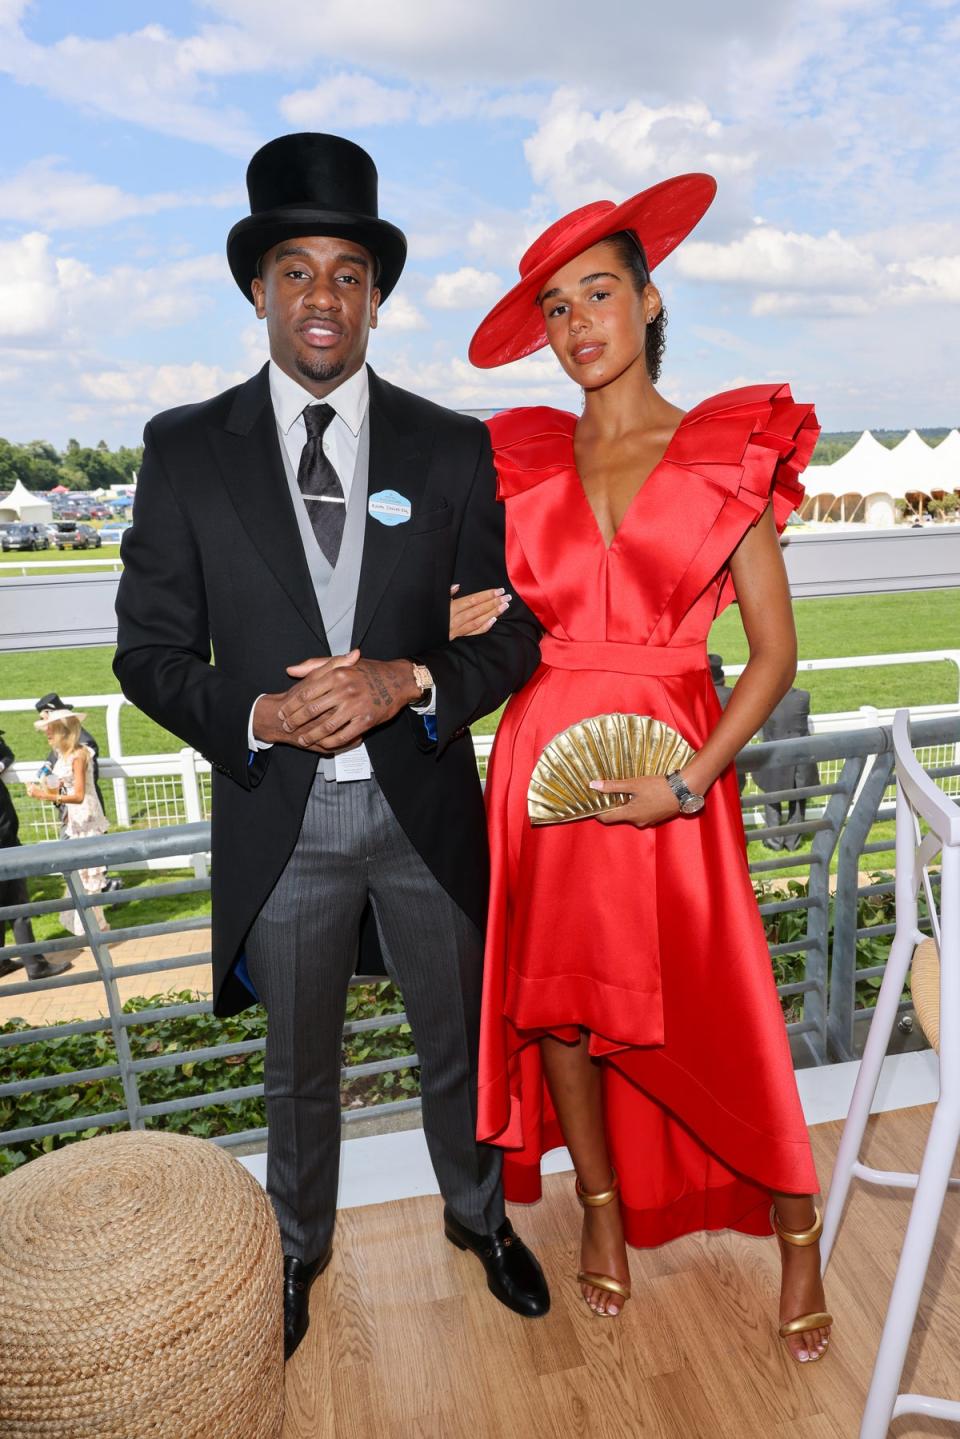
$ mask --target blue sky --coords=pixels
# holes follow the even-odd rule
[[[225,232],[245,211],[244,166],[258,144],[288,130],[317,129],[347,134],[372,152],[381,174],[381,212],[409,233],[409,265],[372,341],[370,360],[387,377],[457,407],[547,402],[575,408],[577,397],[547,352],[502,371],[474,372],[465,359],[470,334],[488,307],[512,282],[521,250],[549,221],[592,198],[620,199],[674,172],[705,168],[719,177],[719,200],[696,233],[657,273],[671,319],[662,391],[685,408],[709,393],[752,381],[789,379],[797,396],[815,401],[826,429],[956,424],[960,418],[960,217],[958,207],[960,0],[888,3],[883,0],[676,0],[668,7],[614,0],[595,10],[569,0],[403,0],[318,1],[281,10],[257,0],[134,3],[0,0],[0,435],[132,443],[153,411],[209,395],[254,372],[265,356],[263,331],[229,276],[224,257]]]

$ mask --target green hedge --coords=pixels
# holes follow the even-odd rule
[[[192,1050],[266,1037],[266,1014],[260,1005],[223,1020],[209,1014],[149,1022],[150,1010],[194,1002],[201,996],[188,990],[126,1001],[124,1013],[145,1013],[145,1023],[128,1028],[133,1059]],[[149,1104],[263,1082],[264,1054],[259,1052],[201,1061],[186,1060],[178,1066],[148,1071],[138,1076],[141,1102]],[[121,1082],[117,1078],[89,1081],[67,1087],[0,1098],[0,1129],[43,1124],[78,1115],[97,1115],[124,1107]],[[109,1031],[12,1046],[2,1052],[5,1083],[117,1063],[115,1046]],[[263,1099],[248,1100],[185,1111],[147,1120],[147,1126],[208,1138],[266,1125]],[[347,1081],[340,1092],[343,1108],[356,1108],[419,1095],[419,1069],[415,1067]],[[414,1053],[408,1023],[383,1030],[375,1029],[344,1039],[343,1064],[352,1065]],[[401,1012],[403,1003],[393,986],[384,982],[350,988],[347,1004],[347,1019],[363,1019]],[[71,1142],[112,1130],[109,1125],[0,1148],[0,1176],[38,1155]],[[0,1027],[0,1034],[29,1030],[27,1022],[14,1019]]]

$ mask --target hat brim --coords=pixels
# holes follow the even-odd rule
[[[633,230],[642,242],[650,272],[676,248],[697,225],[712,202],[717,189],[715,178],[703,173],[690,173],[667,179],[643,191],[610,210],[603,210],[592,224],[573,226],[568,241],[560,243],[496,304],[477,328],[468,351],[470,362],[478,368],[494,368],[519,359],[542,348],[548,342],[544,320],[535,300],[545,281],[561,267],[600,241],[622,230]]]
[[[251,285],[257,274],[258,262],[264,253],[282,241],[309,236],[336,236],[361,243],[376,256],[381,269],[376,284],[382,304],[395,286],[405,265],[407,242],[404,233],[387,221],[358,216],[352,213],[318,209],[311,207],[287,206],[243,218],[232,227],[227,240],[227,257],[231,272],[242,293],[253,304]]]
[[[46,717],[34,722],[33,727],[38,730],[42,730],[52,723],[62,723],[69,719],[76,719],[82,725],[83,721],[87,718],[86,714],[70,709],[62,709],[48,712]]]

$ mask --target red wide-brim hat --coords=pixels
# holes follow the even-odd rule
[[[533,353],[547,343],[545,323],[536,299],[545,282],[562,266],[593,245],[622,230],[633,231],[643,245],[649,273],[696,227],[712,202],[717,189],[715,178],[704,173],[689,173],[662,181],[618,205],[608,200],[597,201],[572,212],[555,222],[530,246],[519,263],[520,281],[496,304],[477,329],[469,346],[469,360],[478,368],[495,368]]]

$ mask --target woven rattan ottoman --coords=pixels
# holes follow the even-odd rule
[[[0,1181],[0,1431],[5,1439],[208,1439],[279,1439],[283,1418],[282,1265],[278,1232],[269,1200],[244,1168],[220,1148],[202,1140],[160,1133],[133,1132],[76,1142],[29,1163]]]

